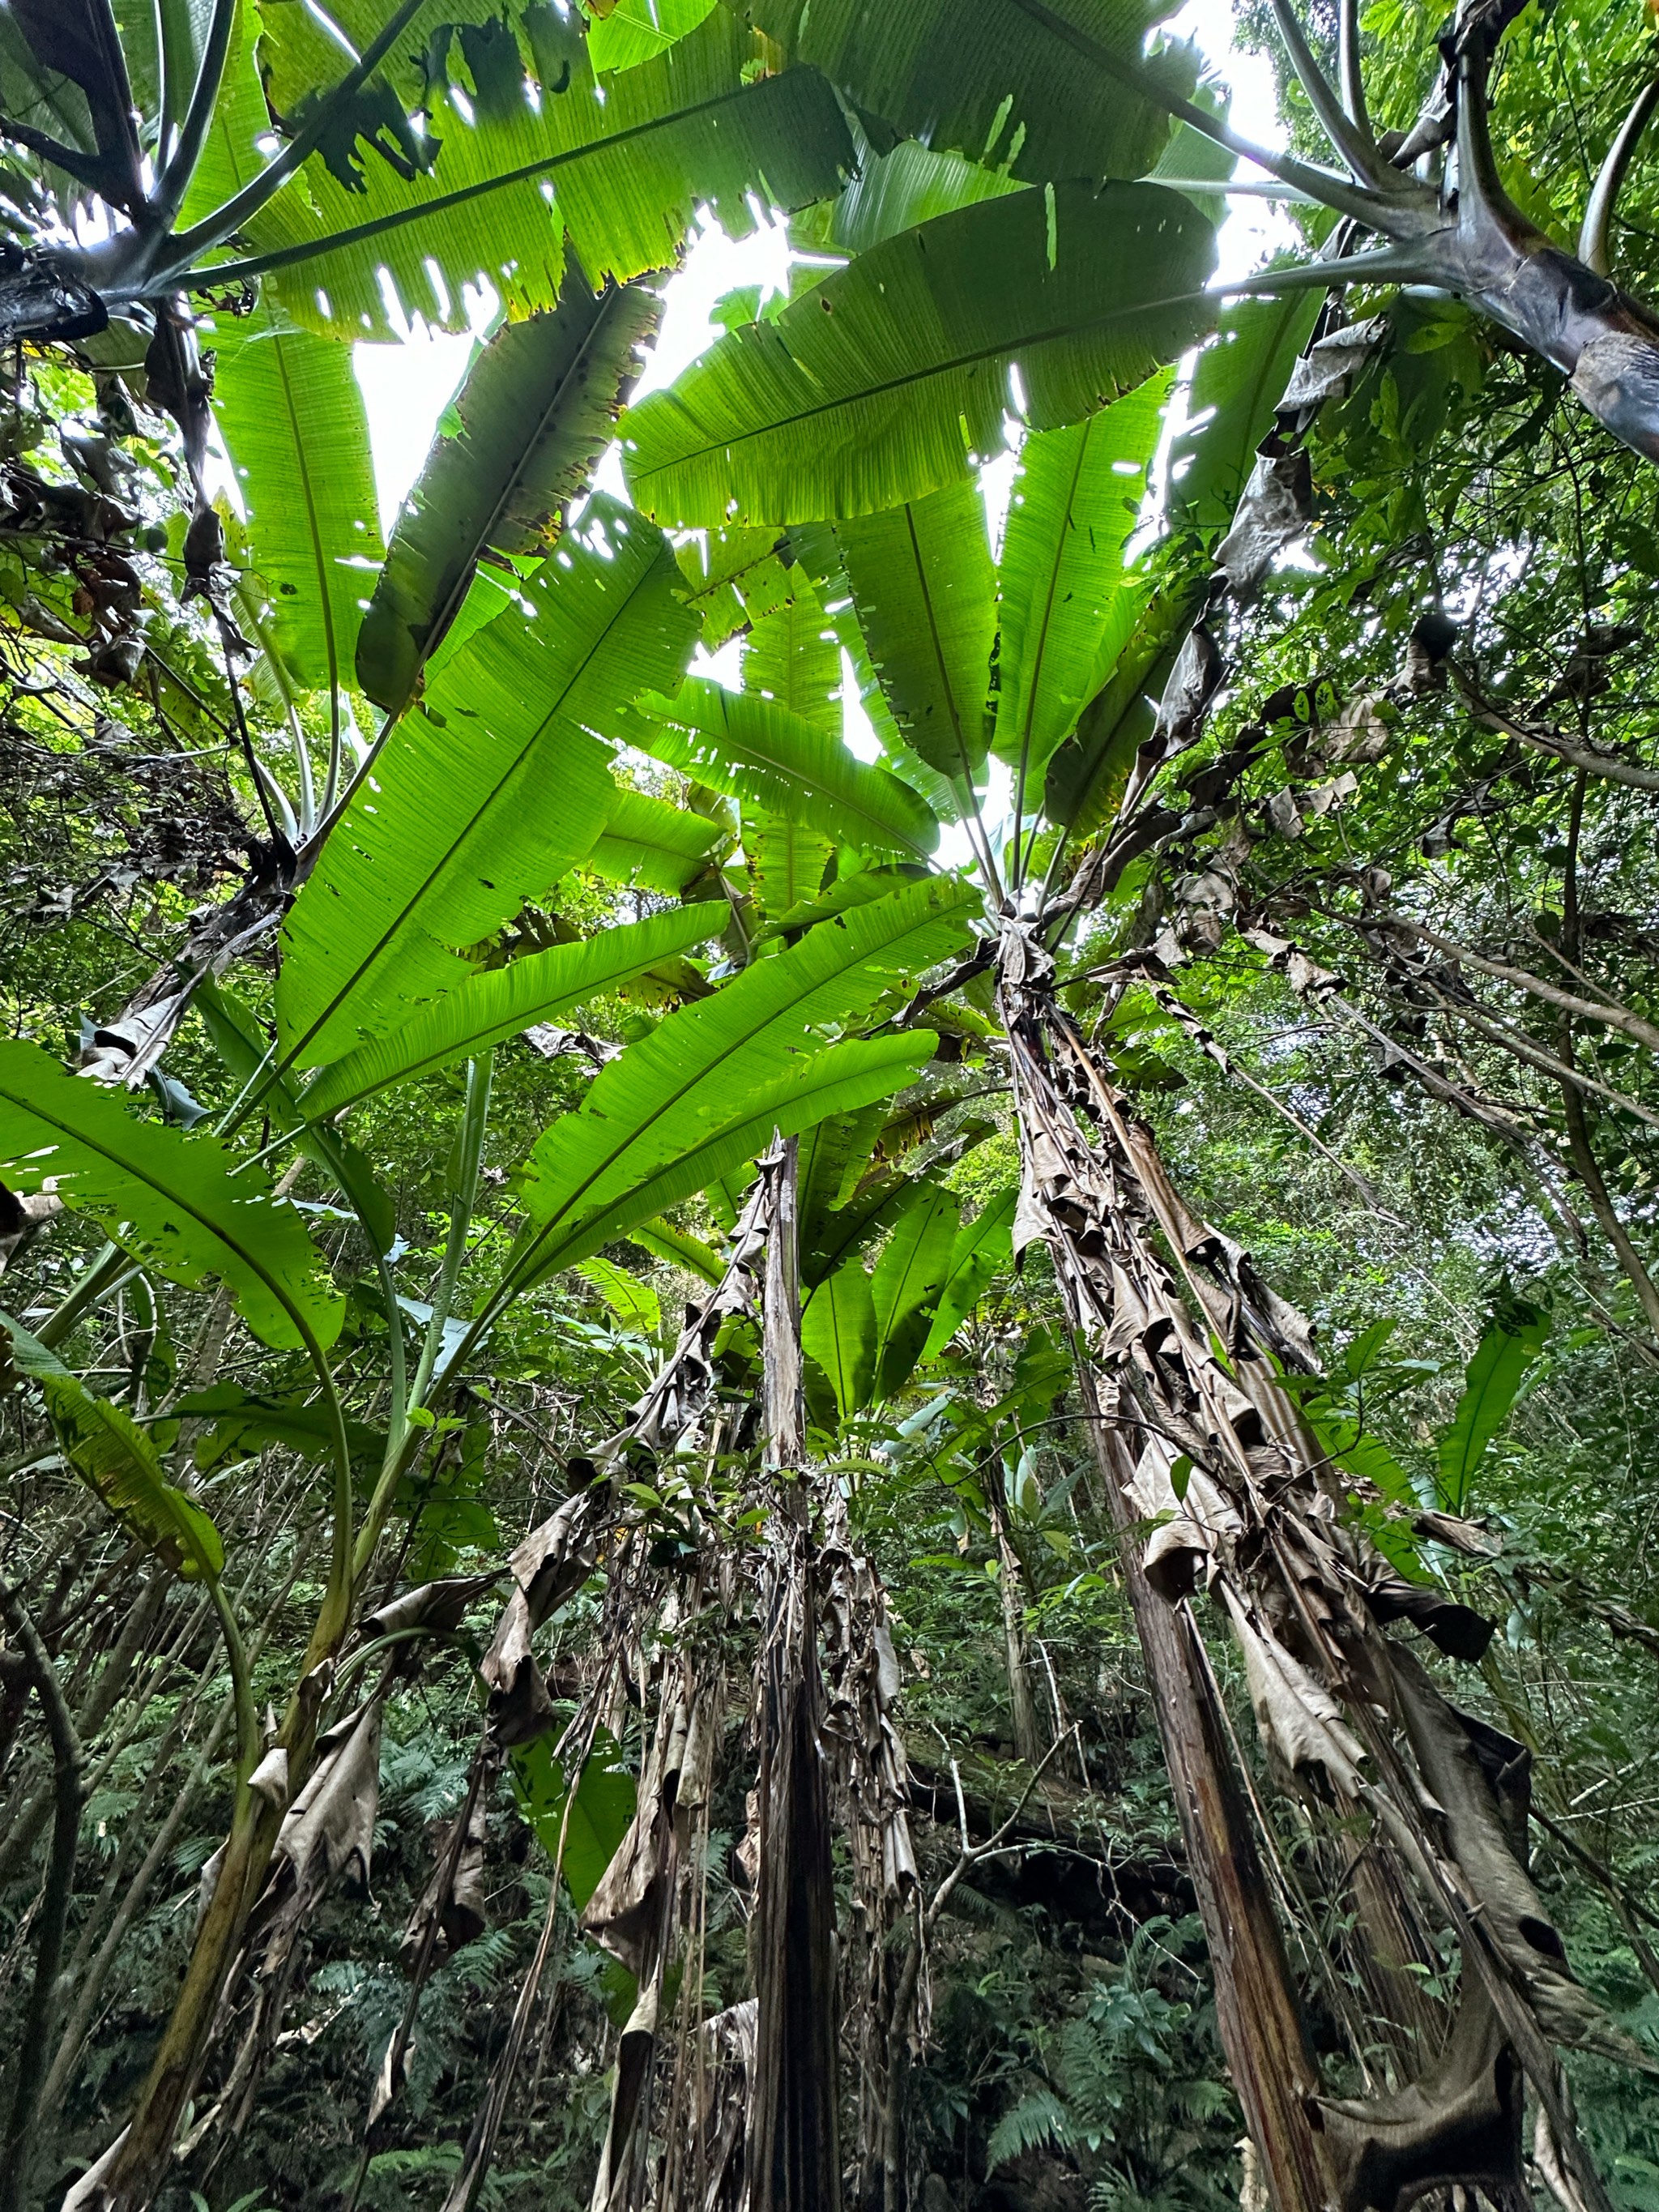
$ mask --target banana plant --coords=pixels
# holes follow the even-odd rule
[[[1380,1632],[1406,1619],[1450,1656],[1479,1656],[1492,1626],[1399,1570],[1364,1533],[1373,1498],[1328,1498],[1328,1455],[1277,1378],[1317,1372],[1306,1327],[1238,1251],[1189,1213],[1133,1104],[1133,1057],[1085,1036],[1065,1002],[1065,945],[1083,920],[1123,911],[1125,872],[1243,772],[1250,744],[1188,769],[1223,671],[1213,631],[1307,518],[1294,489],[1297,437],[1375,337],[1326,329],[1278,297],[1239,306],[1196,381],[1213,411],[1187,440],[1160,528],[1146,492],[1170,386],[1158,352],[1185,342],[1186,270],[1208,268],[1194,198],[1170,185],[975,191],[948,149],[904,160],[930,172],[927,213],[717,345],[623,420],[625,467],[640,504],[675,523],[783,541],[816,584],[843,649],[873,676],[871,711],[890,771],[942,804],[974,859],[991,929],[974,954],[932,987],[928,1018],[945,1026],[951,996],[992,972],[998,1042],[1011,1081],[1024,1170],[1012,1241],[1048,1245],[1075,1335],[1078,1389],[1115,1516],[1216,1966],[1221,2030],[1271,2196],[1282,2212],[1360,2198],[1386,2154],[1392,2203],[1424,2177],[1457,2171],[1476,2186],[1519,2167],[1521,2092],[1491,2092],[1484,2053],[1504,2049],[1588,2204],[1607,2200],[1563,2094],[1559,2047],[1636,2054],[1552,1949],[1547,1969],[1498,1898],[1534,1899],[1518,1858],[1488,1856],[1512,1812],[1489,1783],[1471,1788],[1438,1841],[1421,1829],[1422,1791],[1448,1782],[1462,1722],[1424,1669]],[[1376,1840],[1464,1945],[1465,1972],[1445,2056],[1398,2099],[1332,2097],[1321,2087],[1207,1669],[1183,1607],[1203,1582],[1218,1592],[1249,1675],[1263,1740],[1304,1802],[1376,1809]],[[881,1395],[897,1285],[910,1264],[934,1275],[948,1220],[927,1198],[894,1231],[872,1277],[855,1258],[811,1294],[804,1329],[846,1415]],[[666,734],[639,741],[750,804],[809,818],[827,786],[804,740],[780,723],[763,761],[756,711],[710,707],[641,698]],[[854,38],[848,10],[814,8],[775,20],[875,109],[902,116],[916,61],[902,33]],[[987,266],[1047,223],[1044,336],[1024,347],[1002,337],[1015,288],[991,287],[971,328],[939,312],[953,270]],[[992,560],[971,470],[1009,432],[992,415],[1012,399],[1023,409],[1012,496],[998,558]],[[1360,222],[1385,192],[1351,142],[1364,184],[1316,186]],[[1117,314],[1073,313],[1107,254]],[[1476,202],[1490,163],[1465,118],[1463,189]],[[930,81],[943,140],[970,125]],[[983,388],[978,369],[1018,359],[1019,381]],[[1369,264],[1376,276],[1417,273],[1404,247]],[[1138,972],[1133,953],[1104,971],[1118,996]],[[1113,61],[1115,82],[1145,85],[1141,63]],[[1195,132],[1200,111],[1171,95],[1164,106]],[[1256,289],[1297,292],[1304,278],[1272,274]],[[1068,47],[1092,58],[1096,40],[1066,27]],[[820,896],[856,895],[839,867]],[[1483,2112],[1480,2143],[1466,2134],[1472,2097]],[[1449,1849],[1461,1874],[1425,1872]]]

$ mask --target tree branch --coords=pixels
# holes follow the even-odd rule
[[[1401,915],[1388,915],[1379,918],[1385,926],[1409,933],[1481,973],[1513,984],[1534,996],[1580,1018],[1623,1031],[1659,1053],[1659,1028],[1639,1014],[1617,1003],[1601,1005],[1557,988],[1528,971],[1476,953],[1419,922]]]
[[[1475,717],[1482,725],[1560,761],[1604,779],[1643,790],[1659,791],[1659,773],[1595,747],[1579,742],[1556,729],[1539,730],[1521,722],[1485,697],[1466,673],[1452,663],[1454,675]]]
[[[1656,79],[1638,96],[1614,140],[1596,177],[1585,212],[1578,241],[1578,258],[1601,276],[1610,276],[1611,227],[1615,206],[1642,132],[1659,103],[1659,79]]]

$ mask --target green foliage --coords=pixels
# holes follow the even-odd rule
[[[1452,1422],[1439,1446],[1439,1486],[1441,1497],[1452,1512],[1463,1512],[1470,1502],[1475,1474],[1488,1448],[1506,1419],[1528,1371],[1543,1350],[1553,1324],[1547,1311],[1504,1286],[1466,1372],[1465,1387]]]
[[[1040,183],[1054,179],[1139,176],[1156,161],[1170,131],[1167,118],[1152,103],[1097,70],[1081,70],[1073,48],[1009,0],[987,0],[967,19],[946,0],[927,0],[872,17],[858,0],[765,0],[753,10],[757,22],[791,57],[817,64],[862,107],[901,131]],[[1059,16],[1127,60],[1139,58],[1150,11],[1121,0],[1067,0]],[[1188,89],[1187,57],[1176,52],[1154,70],[1160,84],[1176,92]]]
[[[274,1346],[330,1346],[340,1329],[343,1310],[337,1296],[324,1279],[298,1214],[275,1199],[269,1180],[206,1136],[189,1136],[136,1118],[97,1085],[67,1073],[37,1047],[15,1041],[0,1044],[0,1172],[15,1190],[37,1190],[52,1179],[66,1204],[94,1214],[111,1237],[143,1257],[170,1279],[193,1285],[213,1275],[223,1280],[260,1340]]]
[[[603,1728],[597,1729],[571,1795],[568,1777],[553,1759],[550,1740],[544,1736],[513,1753],[513,1786],[523,1815],[533,1828],[550,1862],[557,1865],[578,1911],[587,1904],[626,1833],[635,1813],[635,1789],[614,1738]]]
[[[225,1569],[223,1541],[208,1513],[167,1479],[156,1445],[119,1406],[92,1395],[52,1353],[9,1316],[1,1316],[16,1367],[39,1384],[67,1460],[129,1534],[185,1580],[216,1581]]]
[[[355,649],[357,679],[367,695],[384,709],[401,709],[416,689],[421,669],[455,618],[483,556],[514,561],[548,551],[562,533],[567,506],[584,489],[609,437],[617,401],[634,374],[639,349],[654,332],[659,310],[655,293],[642,285],[607,286],[596,295],[573,266],[556,310],[503,325],[478,352],[454,404],[453,428],[441,428],[398,523]]]
[[[888,513],[844,522],[836,531],[838,546],[870,659],[901,732],[925,763],[943,775],[972,780],[985,760],[991,653],[996,626],[995,582],[986,533],[983,504],[975,485],[963,481]]]
[[[533,1024],[545,1022],[708,940],[724,920],[720,908],[702,903],[608,929],[594,938],[523,956],[503,967],[474,974],[433,1005],[416,1011],[384,1038],[374,1040],[320,1071],[299,1101],[306,1117],[314,1121],[330,1116],[393,1084],[447,1067]]]
[[[623,421],[624,465],[636,503],[661,521],[694,526],[799,521],[883,512],[962,478],[970,453],[987,458],[1002,447],[1010,367],[1018,364],[1030,426],[1041,430],[1081,420],[1173,360],[1208,326],[1211,307],[1200,293],[1213,261],[1213,233],[1188,202],[1152,185],[1064,184],[982,202],[884,240],[778,314],[722,338],[672,388],[642,401]]]
[[[1158,378],[1077,425],[1029,437],[1022,447],[1000,567],[1000,634],[994,751],[1015,770],[1019,790],[1037,788],[1051,757],[1116,665],[1141,611],[1141,593],[1125,568],[1124,551],[1140,508],[1147,467],[1156,449],[1168,380]]]
[[[1188,427],[1172,441],[1169,460],[1171,526],[1194,528],[1211,541],[1226,528],[1255,465],[1257,447],[1273,428],[1275,410],[1298,354],[1312,330],[1318,311],[1317,295],[1293,292],[1280,299],[1237,301],[1224,310],[1215,337],[1200,354],[1187,399]]]
[[[522,1200],[529,1222],[509,1264],[510,1279],[522,1285],[580,1258],[755,1156],[775,1126],[784,1135],[890,1094],[909,1080],[937,1042],[930,1032],[822,1045],[823,1033],[865,1013],[898,977],[922,970],[961,942],[975,900],[964,888],[947,879],[921,883],[811,932],[793,949],[753,964],[716,996],[680,1008],[601,1072],[580,1112],[555,1125],[529,1159]]]
[[[365,410],[348,352],[266,309],[246,323],[225,319],[216,335],[215,404],[254,550],[255,567],[243,586],[259,607],[260,630],[299,689],[330,688],[348,681],[365,567],[379,561],[381,553]]]
[[[285,1062],[314,1067],[355,1048],[362,1035],[384,1035],[415,1002],[456,988],[471,972],[459,951],[491,936],[592,848],[605,826],[614,793],[602,746],[580,725],[672,676],[690,641],[691,623],[672,588],[678,571],[662,536],[611,501],[595,501],[586,542],[568,543],[524,586],[530,621],[498,617],[471,638],[429,688],[422,709],[394,729],[287,920],[276,1012]]]
[[[937,842],[939,827],[925,801],[887,769],[858,761],[835,736],[816,729],[781,703],[750,692],[734,693],[711,681],[690,678],[671,700],[648,693],[640,702],[641,712],[655,720],[643,727],[630,721],[628,733],[658,760],[744,801],[864,851],[923,858]]]
[[[590,279],[629,278],[670,263],[702,199],[734,235],[753,225],[746,197],[763,183],[781,205],[797,206],[835,191],[851,158],[846,131],[828,83],[811,69],[749,83],[751,40],[731,12],[715,8],[698,28],[653,58],[598,81],[580,27],[545,7],[490,10],[471,1],[439,27],[417,19],[398,43],[385,71],[338,136],[304,165],[303,189],[278,193],[242,227],[256,253],[304,255],[277,272],[275,287],[294,318],[337,337],[389,338],[393,330],[379,273],[386,268],[402,313],[453,330],[465,328],[465,289],[487,280],[515,319],[554,307],[564,279],[566,231]],[[201,217],[262,167],[254,148],[270,124],[252,52],[245,48],[185,220]],[[285,111],[340,71],[340,51],[304,10],[280,9],[259,46],[269,95]],[[385,21],[377,0],[347,0],[334,18],[349,38],[367,41]],[[421,114],[418,137],[405,119]]]

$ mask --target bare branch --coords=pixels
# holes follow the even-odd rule
[[[1652,1050],[1659,1051],[1659,1027],[1617,1001],[1603,1005],[1565,991],[1523,969],[1483,956],[1405,915],[1389,915],[1379,918],[1385,927],[1405,932],[1482,973],[1513,984],[1530,994],[1581,1019],[1625,1031]]]
[[[1586,772],[1639,790],[1659,791],[1659,772],[1577,740],[1554,728],[1541,729],[1528,726],[1485,697],[1454,663],[1454,674],[1477,720],[1485,726]]]
[[[1365,129],[1349,116],[1312,52],[1289,0],[1270,0],[1274,19],[1290,61],[1328,139],[1345,161],[1357,180],[1377,191],[1388,189],[1398,191],[1404,179],[1386,162]]]
[[[963,1849],[956,1864],[942,1881],[924,1917],[924,1932],[931,1935],[951,1893],[974,1866],[998,1851],[1022,1814],[1043,1774],[1066,1741],[1077,1733],[1075,1724],[1057,1738],[1032,1771],[1012,1811],[982,1844],[968,1843],[967,1817],[958,1765],[953,1758],[951,1768],[956,1790]]]
[[[1339,73],[1345,108],[1351,120],[1370,138],[1373,138],[1364,87],[1359,41],[1358,0],[1341,0],[1339,35]]]
[[[1610,276],[1610,237],[1614,209],[1641,134],[1659,103],[1659,79],[1656,79],[1638,96],[1610,148],[1594,183],[1581,229],[1577,249],[1579,259],[1599,276]]]

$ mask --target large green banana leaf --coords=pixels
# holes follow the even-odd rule
[[[729,841],[729,833],[720,823],[645,793],[618,789],[605,830],[585,858],[585,865],[609,880],[668,895],[679,895],[705,871],[713,854]]]
[[[813,727],[771,700],[747,692],[736,694],[708,679],[688,678],[673,698],[648,694],[626,726],[629,738],[655,757],[732,796],[860,850],[925,858],[938,842],[938,822],[921,796],[884,768],[859,761],[836,736]]]
[[[842,675],[839,647],[818,594],[799,563],[788,572],[790,592],[776,607],[757,606],[748,593],[746,579],[738,587],[744,592],[752,623],[743,656],[743,690],[769,699],[824,735],[839,742],[844,714],[840,696]]]
[[[129,1532],[185,1579],[214,1581],[225,1565],[222,1540],[210,1515],[167,1480],[154,1441],[123,1409],[92,1394],[58,1356],[9,1316],[0,1313],[0,1347],[9,1351],[18,1370],[39,1383],[68,1461]]]
[[[883,1400],[901,1388],[914,1370],[929,1333],[934,1310],[951,1269],[961,1208],[957,1195],[945,1188],[924,1185],[894,1226],[874,1270],[871,1290],[877,1328],[875,1355],[875,1392]]]
[[[591,939],[550,948],[477,975],[430,1006],[417,1009],[389,1036],[372,1041],[321,1072],[302,1096],[303,1112],[313,1121],[335,1113],[398,1081],[436,1072],[536,1023],[548,1021],[715,935],[729,918],[725,906],[709,902],[609,928]]]
[[[276,1006],[284,1060],[309,1067],[336,1059],[405,1018],[411,1005],[455,987],[471,971],[456,950],[483,942],[587,853],[605,830],[617,798],[605,747],[579,724],[678,674],[695,634],[695,621],[677,594],[678,571],[662,535],[611,501],[594,500],[581,538],[573,535],[523,587],[531,617],[511,613],[486,625],[443,667],[421,712],[400,723],[327,844],[287,921]]]
[[[934,1048],[912,1033],[820,1047],[826,1034],[865,1013],[901,976],[921,972],[963,943],[977,897],[967,886],[951,878],[929,878],[817,928],[777,957],[757,960],[715,995],[679,1008],[599,1074],[581,1109],[553,1125],[533,1149],[523,1194],[529,1224],[509,1265],[508,1279],[519,1286],[580,1258],[739,1165],[764,1146],[775,1125],[787,1135],[889,1094],[910,1080]]]
[[[994,751],[1015,770],[1019,791],[1036,793],[1049,759],[1119,658],[1139,610],[1140,592],[1124,567],[1124,551],[1144,498],[1147,467],[1157,447],[1169,378],[1162,375],[1082,422],[1028,438],[1022,449],[1000,563],[1000,637]]]
[[[824,243],[860,254],[908,228],[984,200],[1005,197],[1021,189],[1019,180],[965,157],[908,139],[901,143],[889,155],[867,161],[832,205]]]
[[[929,765],[909,743],[894,713],[875,668],[857,611],[836,526],[821,522],[797,526],[787,534],[798,563],[811,574],[829,626],[846,659],[858,700],[889,766],[900,779],[922,795],[939,819],[955,822],[961,817],[958,792],[947,775]]]
[[[340,1130],[308,1127],[293,1077],[285,1074],[266,1082],[265,1073],[270,1056],[270,1040],[251,1009],[231,992],[210,981],[199,985],[191,1001],[238,1092],[262,1085],[261,1112],[275,1135],[294,1133],[298,1148],[330,1174],[352,1206],[379,1254],[389,1252],[396,1237],[396,1207],[365,1154]]]
[[[132,1117],[121,1100],[86,1079],[70,1075],[36,1045],[9,1040],[0,1043],[0,1177],[15,1191],[37,1191],[51,1178],[65,1205],[93,1214],[115,1240],[147,1260],[168,1279],[195,1287],[210,1275],[223,1279],[249,1327],[268,1345],[326,1348],[339,1333],[343,1306],[325,1278],[298,1213],[274,1198],[268,1178],[210,1137],[191,1136]]]
[[[588,34],[589,57],[593,68],[599,72],[630,68],[652,59],[699,27],[720,0],[616,0],[616,4],[591,25]]]
[[[872,664],[902,734],[928,766],[945,775],[971,780],[986,757],[991,654],[996,630],[996,586],[980,493],[972,481],[961,481],[889,513],[844,522],[836,530],[845,574]]]
[[[780,1061],[767,1078],[728,1095],[729,1112],[702,1114],[684,1130],[673,1155],[637,1182],[631,1164],[617,1175],[615,1193],[572,1222],[558,1218],[521,1238],[514,1255],[510,1280],[520,1288],[629,1231],[635,1219],[680,1202],[757,1156],[775,1133],[790,1136],[827,1114],[847,1112],[890,1095],[914,1080],[938,1046],[934,1032],[909,1031],[870,1040],[854,1040]]]
[[[436,0],[416,17],[359,102],[353,118],[365,134],[354,149],[343,133],[305,164],[301,184],[281,191],[240,227],[239,236],[260,255],[327,250],[276,269],[270,281],[294,316],[341,337],[394,337],[400,314],[454,330],[467,327],[465,288],[488,283],[514,316],[551,307],[559,295],[567,229],[590,278],[630,277],[672,262],[699,204],[708,204],[733,236],[753,229],[755,202],[795,208],[836,192],[852,166],[851,142],[830,86],[815,70],[750,77],[757,43],[735,12],[722,6],[655,58],[596,81],[580,14],[482,0]],[[269,10],[259,54],[270,97],[285,113],[340,74],[342,54],[310,11],[296,4]],[[191,217],[229,197],[212,182],[255,165],[254,143],[270,125],[251,56],[239,68],[209,184],[192,196]],[[329,13],[361,52],[386,20],[386,0],[341,0]]]
[[[1042,806],[1046,818],[1075,836],[1089,836],[1109,823],[1122,796],[1139,748],[1151,735],[1156,721],[1156,700],[1203,601],[1208,576],[1201,570],[1152,592],[1130,584],[1137,594],[1139,611],[1134,627],[1104,684],[1083,710],[1074,732],[1048,760]]]
[[[584,490],[611,434],[617,405],[637,368],[639,349],[653,335],[659,310],[659,296],[644,284],[608,285],[596,296],[573,265],[556,310],[502,326],[478,353],[456,401],[453,428],[438,435],[398,523],[357,641],[356,669],[361,687],[381,708],[399,711],[413,692],[422,665],[450,626],[485,553],[516,558],[548,550],[562,529],[566,505]]]
[[[742,662],[744,696],[773,703],[822,741],[801,763],[803,796],[817,783],[811,769],[822,758],[836,766],[847,754],[842,741],[842,666],[839,646],[811,580],[798,562],[785,573],[788,589],[775,606],[775,580],[766,572],[742,577],[737,586],[752,621]],[[805,805],[794,813],[765,811],[755,803],[752,782],[744,811],[744,837],[757,902],[769,921],[819,894],[833,850],[830,824],[817,805]]]
[[[860,1261],[854,1257],[823,1284],[802,1313],[801,1348],[823,1370],[834,1392],[838,1414],[842,1420],[869,1406],[875,1373],[877,1322],[870,1278]]]
[[[817,897],[834,849],[830,841],[803,823],[777,816],[757,814],[745,824],[744,836],[757,903],[769,927],[796,908]]]
[[[215,410],[240,495],[256,561],[249,583],[263,605],[263,627],[294,682],[308,690],[348,682],[368,571],[382,556],[365,410],[347,349],[294,326],[280,311],[264,307],[248,322],[223,316],[216,331]]]
[[[1011,1188],[990,1197],[978,1214],[957,1231],[920,1359],[924,1363],[942,1352],[975,1304],[998,1267],[1006,1264],[1012,1256],[1012,1228],[1018,1200],[1018,1190]]]
[[[775,527],[702,532],[681,540],[676,553],[689,587],[689,602],[696,611],[702,625],[702,644],[713,653],[746,623],[760,619],[788,599],[794,586],[793,572],[780,557],[788,541]]]
[[[1196,528],[1212,538],[1226,529],[1255,464],[1256,447],[1273,427],[1273,415],[1298,353],[1312,329],[1320,308],[1320,295],[1292,293],[1280,299],[1235,301],[1223,313],[1216,338],[1199,356],[1187,401],[1188,428],[1171,441],[1168,508],[1171,527]]]
[[[624,463],[636,503],[663,520],[693,526],[836,519],[892,508],[964,476],[971,453],[987,457],[1003,445],[1012,368],[1018,365],[1028,421],[1037,430],[1082,420],[1180,356],[1212,322],[1216,303],[1202,289],[1214,262],[1213,231],[1188,201],[1157,185],[1064,184],[985,201],[891,238],[800,296],[777,316],[744,326],[715,344],[668,390],[647,397],[623,422]]]
[[[1137,177],[1152,165],[1169,135],[1168,118],[1156,105],[1079,61],[1076,51],[1012,0],[910,0],[872,8],[867,0],[754,0],[754,20],[792,58],[817,64],[860,106],[904,132],[990,164],[1008,164],[1021,179]],[[1056,13],[1127,62],[1139,62],[1149,26],[1172,9],[1139,0],[1060,0]],[[1185,94],[1193,85],[1192,56],[1179,47],[1146,65],[1167,89]]]

